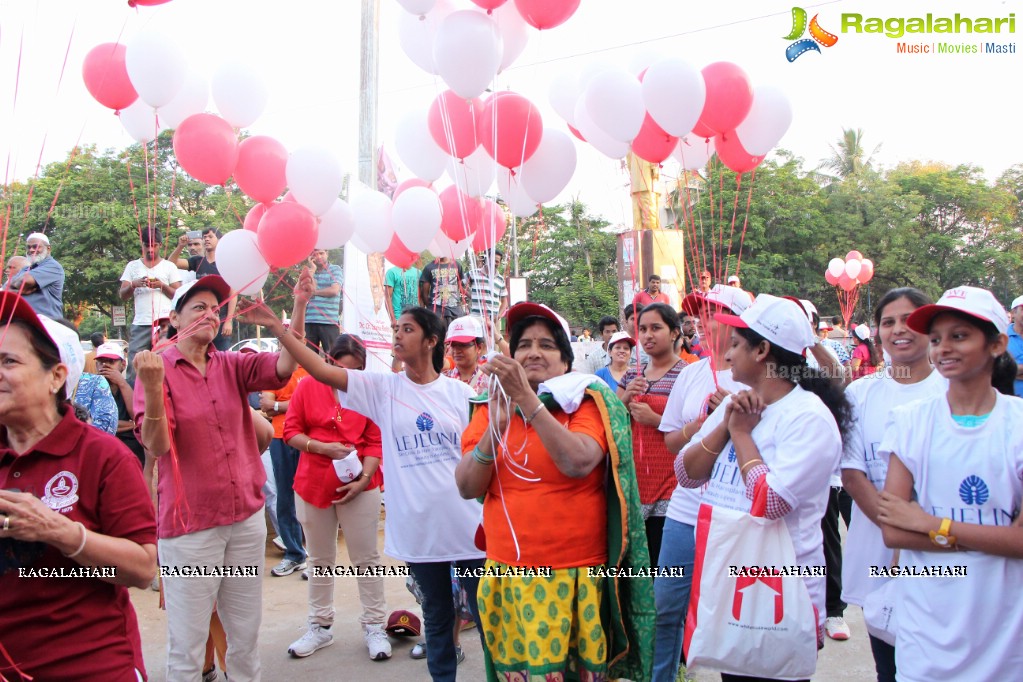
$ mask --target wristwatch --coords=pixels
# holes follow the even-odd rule
[[[279,411],[279,402],[277,401],[275,401],[273,405],[273,411],[276,413],[280,412]]]
[[[372,477],[364,472],[362,472],[356,477],[357,479],[361,478],[365,478],[367,480],[371,480]]]
[[[936,545],[943,548],[950,548],[955,546],[957,539],[949,534],[952,521],[950,518],[943,518],[938,531],[929,531],[931,541]]]

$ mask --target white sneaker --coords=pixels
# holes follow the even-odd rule
[[[391,657],[392,650],[386,633],[381,625],[365,625],[365,640],[369,655],[372,660],[385,660]]]
[[[850,628],[842,616],[837,617],[827,617],[825,624],[825,631],[829,638],[838,641],[848,640],[851,635]]]
[[[300,571],[306,568],[307,565],[305,561],[297,562],[288,559],[284,559],[276,566],[271,571],[272,575],[280,577],[292,574],[297,570]]]
[[[272,542],[282,552],[286,551],[286,547],[284,542],[279,535],[272,540]]]
[[[324,627],[317,624],[310,624],[308,630],[302,637],[291,644],[287,652],[294,657],[306,657],[320,649],[333,644],[333,636],[330,628]]]

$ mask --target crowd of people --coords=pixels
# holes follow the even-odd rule
[[[509,302],[497,250],[467,270],[451,259],[386,272],[394,373],[366,371],[366,345],[338,325],[344,273],[316,250],[294,286],[294,307],[287,325],[264,304],[238,298],[216,271],[217,230],[185,234],[165,261],[159,234],[143,235],[141,258],[126,265],[118,294],[136,305],[127,348],[97,335],[87,357],[73,328],[61,320],[63,272],[43,234],[29,235],[24,262],[10,262],[0,299],[0,679],[148,680],[128,587],[148,588],[157,576],[167,619],[167,680],[214,680],[223,672],[240,681],[261,679],[259,640],[268,509],[285,556],[270,574],[308,577],[307,629],[287,650],[300,659],[335,643],[334,571],[341,528],[358,587],[364,648],[373,661],[392,657],[389,633],[421,631],[412,613],[387,611],[378,541],[380,510],[386,493],[382,553],[409,566],[409,586],[421,604],[423,642],[416,648],[433,680],[454,680],[462,658],[459,631],[475,627],[489,679],[677,680],[691,657],[702,660],[693,632],[745,616],[736,581],[704,574],[711,520],[727,513],[755,516],[764,532],[780,533],[800,570],[794,580],[813,608],[800,629],[774,640],[780,653],[853,636],[842,617],[847,603],[864,608],[878,681],[1013,679],[1022,665],[1023,607],[1006,598],[1023,580],[1023,431],[1011,425],[1023,422],[1023,295],[1006,311],[991,292],[968,285],[946,291],[935,304],[917,288],[895,288],[880,298],[870,321],[839,329],[807,300],[746,292],[736,275],[716,286],[708,270],[675,310],[654,275],[618,318],[601,317],[583,356],[566,319],[545,305]],[[724,682],[801,678],[764,668],[752,630],[733,636]],[[236,320],[263,326],[280,348],[225,351],[225,327]],[[733,614],[706,605],[733,599]],[[891,578],[924,570],[925,581]],[[873,616],[879,603],[898,623]]]

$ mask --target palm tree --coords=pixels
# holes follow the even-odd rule
[[[875,147],[869,156],[865,156],[863,145],[863,129],[843,129],[843,134],[836,146],[829,145],[832,152],[831,157],[822,161],[817,170],[829,171],[833,174],[832,177],[840,180],[859,175],[871,170],[872,157],[882,148],[880,144]]]

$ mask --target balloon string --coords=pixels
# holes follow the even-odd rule
[[[751,173],[746,208],[746,212],[743,223],[740,239],[739,247],[737,255],[736,269],[735,273],[738,277],[741,264],[742,251],[749,221],[749,215],[756,176],[756,168]]]

